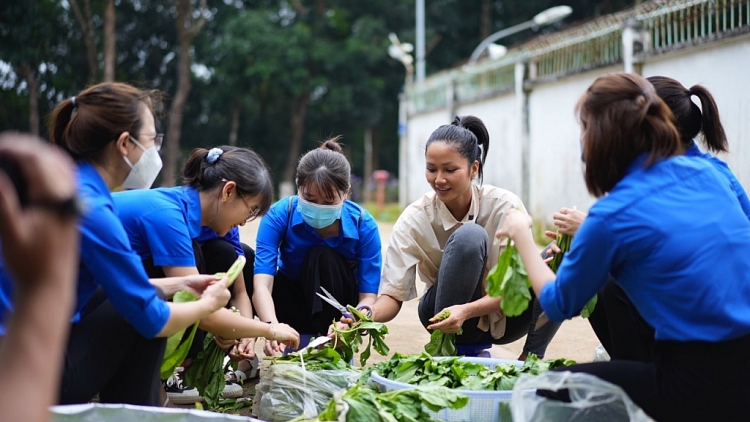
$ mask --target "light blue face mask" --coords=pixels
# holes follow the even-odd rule
[[[300,197],[297,207],[303,218],[306,223],[316,229],[321,229],[329,226],[341,217],[341,212],[343,203],[334,205],[322,205],[307,201]]]

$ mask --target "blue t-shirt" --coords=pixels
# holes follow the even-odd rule
[[[80,314],[98,287],[102,287],[113,306],[140,334],[147,338],[152,338],[161,331],[169,318],[170,312],[168,304],[157,296],[155,287],[151,284],[139,257],[132,249],[124,228],[116,215],[111,195],[105,183],[93,166],[84,162],[78,162],[78,192],[86,206],[86,212],[79,221],[80,239],[80,263],[77,287],[77,300],[73,322],[80,321]],[[10,302],[6,299],[12,296],[12,287],[6,273],[0,276],[0,297],[6,295],[0,302],[0,306],[6,306]]]
[[[112,194],[117,209],[117,213],[126,231],[135,252],[144,260],[151,258],[155,266],[196,267],[196,262],[192,242],[201,232],[201,205],[198,191],[190,187],[174,187],[143,190],[131,190]]]
[[[627,174],[608,195],[594,204],[573,240],[571,247],[558,271],[556,280],[545,285],[540,294],[540,303],[550,319],[560,321],[576,315],[605,282],[609,272],[615,277],[645,320],[654,327],[656,340],[699,341],[722,341],[750,334],[750,260],[745,249],[750,243],[750,222],[745,216],[728,181],[709,162],[685,156],[661,160],[647,168],[642,167],[645,156],[636,160]]]
[[[726,163],[710,154],[702,152],[694,141],[690,147],[686,152],[685,156],[698,157],[706,159],[721,173],[730,181],[731,187],[735,194],[746,216],[750,219],[750,201],[747,194]]]
[[[203,226],[197,240],[200,245],[208,241],[216,239],[221,239],[231,244],[235,250],[238,256],[245,256],[245,254],[240,241],[239,231],[238,227],[232,228],[225,236],[221,236],[209,227]]]
[[[279,270],[292,280],[298,280],[303,262],[308,251],[315,246],[324,244],[335,250],[347,261],[354,265],[354,273],[360,293],[377,293],[382,265],[382,254],[380,237],[376,221],[370,214],[351,201],[345,201],[342,209],[339,236],[322,239],[315,229],[304,222],[303,218],[297,209],[298,197],[294,195],[291,206],[291,216],[289,210],[290,197],[285,197],[274,204],[266,215],[261,220],[256,241],[256,249],[254,273],[273,275]]]

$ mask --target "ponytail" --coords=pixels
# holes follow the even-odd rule
[[[74,153],[66,142],[70,138],[67,136],[75,107],[75,103],[73,97],[64,100],[57,105],[53,110],[49,119],[49,137],[50,143],[58,145],[76,159],[80,158]]]
[[[701,103],[702,115],[700,119],[701,123],[701,131],[703,135],[705,146],[711,151],[716,153],[721,152],[728,152],[728,143],[724,129],[720,120],[718,108],[713,97],[707,89],[700,85],[694,85],[688,90],[689,94],[698,97]]]

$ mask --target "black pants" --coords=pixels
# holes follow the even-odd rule
[[[237,253],[231,244],[221,239],[214,239],[206,242],[202,245],[193,239],[193,249],[199,274],[213,274],[219,272],[226,272],[237,258]],[[254,259],[255,255],[254,250],[245,244],[241,243],[246,259],[246,264],[242,271],[249,298],[252,298],[253,287]],[[205,330],[197,329],[193,342],[187,355],[188,358],[195,358],[203,348],[203,341],[206,334]],[[154,266],[152,258],[142,261],[149,278],[164,278],[165,274],[161,266]],[[229,290],[234,298],[233,289]],[[190,334],[186,329],[185,337]]]
[[[83,311],[81,321],[72,325],[65,356],[59,404],[73,404],[89,402],[98,392],[101,403],[121,403],[152,406],[158,406],[161,384],[159,379],[160,367],[163,360],[166,338],[145,339],[116,311],[102,289],[98,289]],[[159,296],[164,298],[163,293],[157,288]]]
[[[419,304],[418,311],[421,323],[426,327],[431,324],[428,320],[449,306],[470,303],[483,297],[483,279],[488,253],[489,240],[485,228],[476,224],[465,224],[451,234],[446,244],[435,285],[426,291]],[[467,345],[485,343],[508,344],[528,335],[523,351],[543,357],[548,346],[561,324],[550,321],[538,330],[533,329],[542,311],[532,290],[532,300],[526,311],[515,317],[507,317],[505,334],[499,339],[494,339],[489,331],[485,332],[478,328],[479,317],[466,320],[462,326],[463,334],[456,338],[456,344]]]
[[[595,333],[605,349],[613,360],[624,360],[644,362],[654,362],[655,330],[645,321],[622,288],[617,283],[615,279],[610,276],[607,282],[598,292],[598,300],[594,311],[588,319]]]
[[[353,273],[353,266],[333,249],[324,245],[314,247],[308,251],[302,266],[299,280],[293,280],[280,271],[275,275],[272,295],[276,313],[279,322],[286,323],[302,334],[326,335],[329,326],[334,320],[338,321],[341,316],[340,312],[317,296],[315,292],[321,292],[320,287],[325,288],[329,292],[343,305],[356,305],[359,300],[358,285]]]
[[[558,370],[588,373],[619,386],[628,394],[630,398],[650,416],[659,422],[680,421],[708,421],[737,422],[750,420],[750,360],[746,358],[750,346],[750,335],[738,339],[716,343],[693,341],[689,342],[655,341],[655,362],[610,361],[576,365]],[[559,392],[539,391],[539,395],[570,402],[567,389]]]

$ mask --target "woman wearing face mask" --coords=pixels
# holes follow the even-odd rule
[[[134,187],[146,187],[152,183],[161,165],[157,151],[161,143],[161,136],[156,133],[153,114],[153,94],[122,83],[102,83],[91,87],[57,105],[50,118],[50,140],[64,149],[77,161],[78,193],[85,202],[85,213],[79,222],[80,240],[80,262],[77,275],[76,302],[65,355],[59,402],[64,404],[89,402],[98,393],[100,402],[158,405],[160,392],[159,370],[163,357],[166,337],[183,329],[223,307],[229,298],[225,280],[218,282],[211,276],[189,276],[150,281],[144,270],[139,256],[133,252],[122,224],[115,214],[110,190],[126,183]],[[184,289],[193,289],[201,298],[191,303],[169,303],[162,299]],[[2,293],[10,296],[7,286],[3,285]]]
[[[313,335],[325,335],[332,321],[341,317],[341,313],[315,295],[323,288],[329,292],[343,305],[351,304],[366,310],[375,301],[379,283],[381,267],[381,245],[377,224],[370,214],[346,198],[350,188],[350,165],[337,141],[339,137],[325,141],[320,148],[308,152],[299,160],[296,179],[298,196],[286,197],[275,203],[261,221],[257,238],[253,302],[258,316],[262,321],[287,323],[302,333]],[[267,341],[264,348],[267,355],[282,350],[276,341]]]
[[[524,205],[516,195],[498,187],[482,184],[484,166],[489,146],[489,134],[483,122],[475,116],[455,117],[451,125],[443,125],[436,129],[427,141],[425,152],[426,165],[425,176],[434,191],[426,194],[406,208],[394,226],[381,279],[380,295],[372,307],[375,321],[389,321],[397,315],[403,302],[417,297],[416,283],[419,277],[427,286],[419,304],[419,317],[425,328],[450,333],[462,332],[456,339],[459,355],[490,356],[484,348],[493,344],[508,344],[528,334],[520,359],[524,359],[529,352],[544,357],[547,346],[559,327],[559,323],[548,323],[536,330],[536,320],[541,312],[536,299],[520,316],[506,317],[500,309],[501,299],[486,295],[486,276],[496,263],[505,243],[490,240],[510,209],[518,209],[525,214]],[[446,310],[450,311],[450,317],[436,322],[435,317]],[[477,178],[479,185],[472,183]]]
[[[211,242],[198,242],[203,226],[222,237],[269,210],[273,195],[273,187],[269,169],[261,157],[251,150],[228,146],[209,149],[199,148],[193,151],[184,166],[183,173],[184,186],[146,190],[134,190],[112,194],[118,215],[125,228],[133,249],[139,254],[150,278],[171,277],[226,271],[237,256],[235,249],[217,247]],[[284,324],[267,324],[254,320],[244,283],[234,283],[232,302],[240,310],[241,316],[223,309],[200,321],[199,328],[220,337],[219,344],[235,355],[234,340],[264,337],[295,346],[298,341],[298,332]],[[168,390],[171,401],[184,403],[198,398],[192,392],[188,393],[179,389],[172,391]],[[202,336],[197,335],[188,357],[195,357],[203,347]],[[230,384],[225,391],[225,396],[242,395],[241,387]]]

